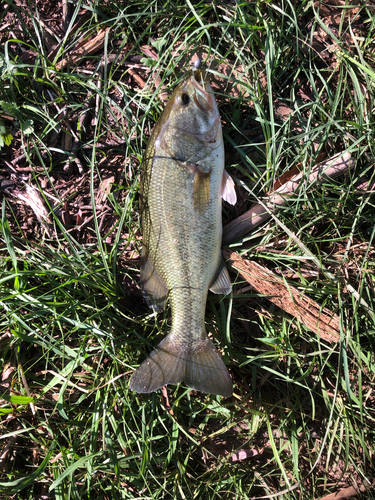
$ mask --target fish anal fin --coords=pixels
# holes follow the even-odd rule
[[[147,253],[143,249],[141,260],[140,283],[143,291],[145,299],[149,307],[156,311],[164,310],[168,292],[167,285],[159,275],[150,259],[148,259]]]
[[[215,276],[214,282],[210,287],[210,289],[213,293],[226,295],[230,293],[232,288],[228,271],[223,260],[222,260],[218,270]]]
[[[133,375],[128,387],[138,393],[151,393],[168,384],[175,384],[183,382],[193,389],[206,393],[220,395],[227,397],[232,396],[233,391],[231,378],[225,365],[214,345],[208,338],[199,342],[195,342],[192,346],[188,346],[184,343],[179,343],[171,334],[166,337],[140,366]]]
[[[231,176],[224,170],[223,178],[222,183],[222,195],[221,195],[223,199],[232,205],[235,205],[237,201],[237,197],[235,189],[235,185],[233,180]]]

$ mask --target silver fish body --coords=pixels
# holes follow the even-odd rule
[[[212,92],[201,71],[194,71],[177,87],[155,127],[146,150],[142,166],[141,192],[143,235],[143,248],[141,268],[141,283],[147,302],[155,310],[163,310],[168,296],[172,311],[172,326],[169,334],[134,373],[130,382],[130,389],[143,393],[149,393],[168,384],[183,382],[196,390],[228,397],[232,395],[232,384],[227,368],[205,331],[205,312],[208,290],[225,294],[230,292],[231,286],[228,274],[221,257],[222,221],[222,195],[233,202],[234,191],[233,182],[224,172],[224,150],[219,112]]]

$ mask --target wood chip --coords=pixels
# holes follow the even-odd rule
[[[229,459],[230,462],[233,462],[242,461],[246,459],[251,458],[260,454],[259,450],[253,449],[242,449],[231,455]]]
[[[31,185],[25,184],[25,190],[23,191],[16,189],[11,192],[11,195],[18,199],[29,206],[32,209],[41,225],[49,237],[53,237],[54,234],[52,221],[48,212],[45,206],[43,199],[36,188]]]
[[[69,132],[64,131],[63,134],[63,149],[66,151],[70,152],[72,148],[73,140],[73,138],[71,134],[69,134]]]
[[[144,89],[146,87],[146,83],[143,79],[134,69],[130,68],[129,67],[128,72],[137,83],[140,87],[142,89]]]
[[[340,330],[339,317],[317,303],[292,286],[286,283],[271,271],[252,261],[243,259],[235,252],[227,249],[223,251],[224,258],[228,260],[230,267],[237,270],[246,281],[259,293],[266,296],[273,303],[286,312],[297,318],[304,325],[326,341],[332,343],[338,342],[340,337]]]
[[[102,179],[99,185],[98,191],[96,195],[96,206],[102,206],[105,202],[111,190],[112,185],[115,181],[115,175],[111,174],[112,173],[107,173],[102,176]]]
[[[168,395],[167,386],[163,386],[162,389],[162,401],[166,408],[169,413],[173,416],[174,416],[174,413],[172,409],[170,404]]]
[[[0,389],[1,391],[5,391],[10,388],[12,380],[13,374],[15,372],[15,368],[9,363],[5,364],[5,365],[1,374],[0,383]]]

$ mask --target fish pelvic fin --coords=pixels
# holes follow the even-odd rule
[[[210,289],[213,293],[226,295],[230,293],[232,288],[228,271],[223,260],[221,262],[214,279],[214,282],[211,284]]]
[[[149,307],[156,311],[160,311],[164,309],[167,297],[168,289],[166,283],[158,274],[153,264],[149,259],[145,248],[143,248],[141,260],[140,283],[143,291],[144,297]]]
[[[177,341],[173,334],[169,334],[140,366],[133,375],[130,381],[129,388],[138,393],[151,393],[168,384],[186,383],[191,388],[205,393],[230,397],[233,393],[232,381],[225,365],[214,345],[208,338],[190,345]]]

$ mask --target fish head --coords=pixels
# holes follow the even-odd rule
[[[159,120],[155,148],[161,147],[169,156],[183,162],[196,162],[210,154],[212,150],[222,145],[222,137],[220,115],[212,90],[205,72],[197,69],[188,75],[177,87],[169,100]]]
[[[169,119],[173,127],[181,129],[186,133],[196,137],[203,141],[209,141],[213,138],[212,135],[216,133],[217,126],[220,121],[220,117],[217,105],[206,75],[203,71],[198,70],[189,75],[176,89],[171,99],[173,99],[171,113]]]

